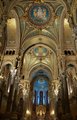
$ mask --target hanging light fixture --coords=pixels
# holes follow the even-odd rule
[[[31,113],[29,109],[26,110],[26,115],[31,115]]]

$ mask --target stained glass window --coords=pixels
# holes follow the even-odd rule
[[[40,78],[38,79],[34,82],[34,86],[33,91],[34,92],[33,103],[37,105],[47,105],[48,103],[48,81],[43,79],[42,77],[42,79]]]

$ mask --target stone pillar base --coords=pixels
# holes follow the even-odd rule
[[[64,114],[62,117],[62,120],[73,120],[72,115],[70,113],[66,113],[68,114]]]

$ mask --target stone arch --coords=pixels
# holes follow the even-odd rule
[[[29,77],[31,82],[32,80],[32,74],[42,69],[43,70],[48,74],[50,80],[52,78],[53,80],[52,70],[47,66],[43,64],[39,65],[41,64],[36,64],[36,65],[32,67],[29,73]]]
[[[8,39],[9,39],[10,43],[7,42],[7,46],[9,46],[10,47],[11,43],[13,45],[13,49],[15,49],[16,50],[16,55],[19,52],[19,47],[20,47],[20,21],[19,21],[19,17],[16,11],[15,11],[15,9],[10,10],[9,14],[8,14],[8,20],[7,20],[7,35],[8,35]],[[12,25],[13,23],[14,25]],[[10,24],[11,24],[11,25]],[[12,27],[11,26],[12,26]],[[13,30],[12,30],[13,29]],[[12,32],[13,31],[13,32]]]
[[[73,98],[71,97],[74,96],[75,92],[74,88],[75,89],[76,80],[75,82],[76,78],[76,68],[75,64],[71,63],[70,62],[67,66],[66,73],[67,71],[67,80],[68,92],[69,98]]]
[[[62,13],[60,18],[60,22],[59,33],[59,39],[60,47],[59,45],[60,49],[62,49],[63,45],[63,34],[64,22],[64,18],[66,14],[66,10],[67,9],[63,8]]]
[[[30,78],[30,81],[32,81],[32,79],[36,76],[34,74],[38,72],[39,70],[43,70],[46,74],[47,72],[47,76],[49,79],[53,79],[51,70],[46,66],[42,65],[41,64],[38,68],[37,64],[36,66],[34,66],[31,70],[29,74]],[[40,66],[41,66],[41,67],[40,68]]]
[[[34,45],[39,44],[43,44],[48,46],[57,54],[58,47],[56,43],[50,38],[46,36],[42,35],[38,35],[36,36],[30,37],[22,43],[21,50],[22,55],[24,53],[25,53],[26,50],[27,52],[28,48],[29,48]]]
[[[4,69],[2,68],[9,64],[12,68],[13,66],[13,65],[11,61],[5,61],[7,62],[3,62],[1,70],[2,69]]]
[[[42,91],[43,94],[45,92],[47,91],[48,95],[49,96],[49,93],[48,90],[49,90],[49,87],[51,83],[51,80],[53,80],[52,73],[51,70],[46,66],[41,65],[41,67],[36,66],[30,71],[30,75],[29,76],[30,76],[30,91],[33,96],[36,91],[35,89],[34,86],[36,82],[42,80],[47,83],[47,87],[45,89],[40,88],[40,89],[39,88],[36,88],[36,89],[39,89],[38,92],[40,91],[41,92]],[[41,85],[40,87],[42,87]],[[43,85],[44,88],[44,85]],[[39,96],[41,96],[39,95]],[[49,97],[48,98],[49,99]],[[35,92],[34,91],[35,91]],[[40,93],[39,94],[40,94]],[[46,104],[46,103],[45,104]]]
[[[3,76],[5,76],[7,78],[9,74],[12,74],[10,73],[14,70],[14,66],[12,62],[13,61],[8,60],[10,61],[5,61],[7,62],[4,61],[2,65],[1,70],[3,74]],[[7,74],[5,74],[5,73],[6,73]]]
[[[25,66],[26,63],[26,70],[28,70],[28,72],[27,75],[25,75],[26,77],[25,79],[29,79],[29,75],[31,71],[34,68],[37,67],[39,68],[39,66],[44,66],[51,70],[53,75],[56,76],[56,78],[53,77],[53,79],[56,79],[58,77],[58,68],[57,68],[58,66],[57,66],[57,51],[56,50],[53,50],[53,48],[51,48],[53,46],[49,47],[49,46],[42,43],[39,43],[38,44],[36,43],[36,44],[33,44],[33,46],[31,46],[30,47],[28,46],[28,48],[24,52],[22,57],[22,65],[21,66],[22,66],[21,72],[22,71],[23,75],[26,73],[23,73],[25,71],[25,67],[23,68],[23,66]],[[51,58],[49,59],[50,62],[49,63],[42,62],[41,64],[40,61],[38,61],[39,59],[37,58],[37,59],[35,59],[35,64],[32,63],[33,65],[29,68],[29,70],[27,69],[27,62],[29,62],[30,63],[30,61],[32,61],[31,55],[32,56],[32,53],[30,54],[29,51],[31,51],[31,49],[33,49],[34,47],[38,45],[39,46],[39,45],[47,47],[47,49],[49,49],[50,51],[52,51],[52,54],[50,55],[50,57],[54,57],[54,58],[52,58],[52,60],[50,61]],[[54,71],[52,70],[55,69],[56,72],[54,73]],[[52,64],[54,66],[53,69],[52,69]],[[55,62],[55,64],[51,62],[54,61]],[[36,58],[33,53],[34,58]],[[27,61],[26,61],[26,58],[27,58]],[[30,58],[28,59],[28,57]],[[51,64],[51,66],[49,64]],[[54,75],[55,73],[56,75]],[[24,68],[24,71],[23,71]],[[28,65],[29,66],[29,64]],[[55,48],[56,49],[56,48]],[[54,60],[53,60],[54,59]],[[38,61],[38,62],[37,62]]]

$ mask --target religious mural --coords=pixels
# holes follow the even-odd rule
[[[37,26],[40,27],[41,27],[49,22],[49,21],[51,17],[51,11],[49,7],[47,5],[43,4],[34,4],[36,5],[32,5],[29,10],[29,19],[31,22],[32,23]]]

